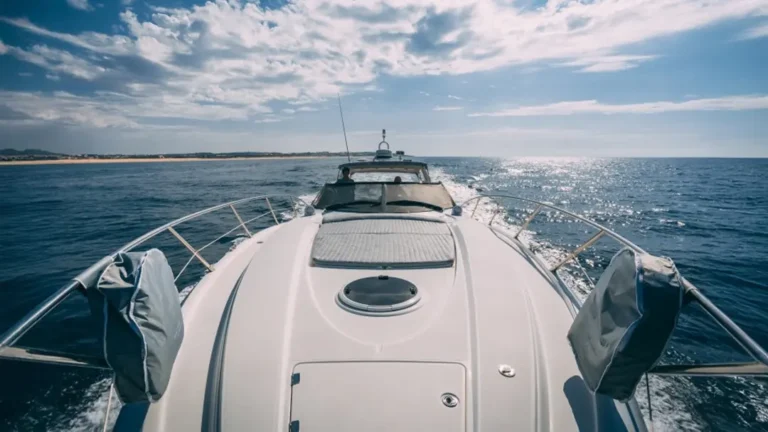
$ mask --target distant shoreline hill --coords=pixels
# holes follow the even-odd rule
[[[82,160],[116,160],[127,159],[131,160],[164,159],[235,159],[272,158],[321,157],[340,157],[347,156],[346,152],[304,152],[292,153],[270,152],[228,152],[222,153],[206,152],[159,154],[65,154],[36,149],[17,150],[8,148],[9,149],[0,149],[0,161],[24,161],[69,160],[73,161]],[[351,152],[349,156],[360,157],[373,156],[373,152]]]

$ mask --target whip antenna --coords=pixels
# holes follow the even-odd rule
[[[346,149],[347,154],[348,162],[352,162],[351,161],[348,144],[345,127],[343,115],[341,102],[339,93],[337,93],[340,114],[342,126],[344,137]]]

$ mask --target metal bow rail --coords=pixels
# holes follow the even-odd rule
[[[768,353],[729,317],[715,305],[695,286],[684,278],[680,278],[685,290],[686,302],[697,302],[709,316],[727,332],[729,336],[743,348],[754,360],[750,362],[667,365],[656,366],[648,372],[659,375],[694,376],[755,376],[768,377]],[[585,242],[570,252],[562,260],[548,269],[556,276],[559,269],[596,243],[602,236],[608,236],[624,246],[632,249],[638,253],[646,253],[643,249],[612,230],[572,212],[543,202],[504,194],[484,194],[470,199],[461,204],[462,208],[475,200],[471,215],[473,218],[481,199],[506,198],[532,204],[536,206],[523,222],[512,238],[516,240],[543,208],[556,211],[573,218],[597,230],[595,234]],[[488,225],[492,225],[503,206],[494,213]],[[563,283],[564,288],[569,288]]]
[[[298,210],[297,203],[307,204],[300,199],[289,195],[260,195],[220,204],[177,219],[148,232],[128,243],[116,251],[102,259],[75,277],[63,287],[56,291],[0,336],[0,359],[5,359],[101,369],[110,369],[103,358],[76,354],[55,352],[41,349],[14,346],[17,341],[36,325],[50,312],[76,291],[84,291],[95,286],[100,274],[110,265],[118,254],[132,250],[158,235],[167,231],[171,233],[191,254],[190,258],[175,277],[175,281],[182,275],[192,261],[196,258],[210,273],[216,269],[201,255],[202,251],[238,229],[242,229],[246,236],[252,237],[253,233],[248,229],[247,224],[270,214],[276,225],[280,222],[269,198],[281,197],[290,199],[294,218]],[[197,250],[174,228],[180,224],[226,208],[233,212],[238,222],[235,227]],[[269,210],[253,218],[244,221],[235,206],[263,199]],[[287,210],[285,206],[276,210]]]

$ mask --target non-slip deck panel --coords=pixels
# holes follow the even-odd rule
[[[455,254],[453,238],[448,227],[444,223],[419,220],[399,219],[359,219],[322,224],[313,244],[312,253],[313,263],[318,266],[347,267],[374,267],[385,266],[398,268],[449,267],[453,265]]]

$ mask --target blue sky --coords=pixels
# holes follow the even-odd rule
[[[371,150],[385,127],[393,147],[418,155],[531,156],[768,156],[768,0],[606,0],[582,1],[496,0],[484,2],[399,0],[220,1],[88,0],[28,0],[0,3],[0,147],[38,148],[69,153],[147,153],[209,151],[297,151],[344,150],[335,96],[341,93],[351,150]]]

